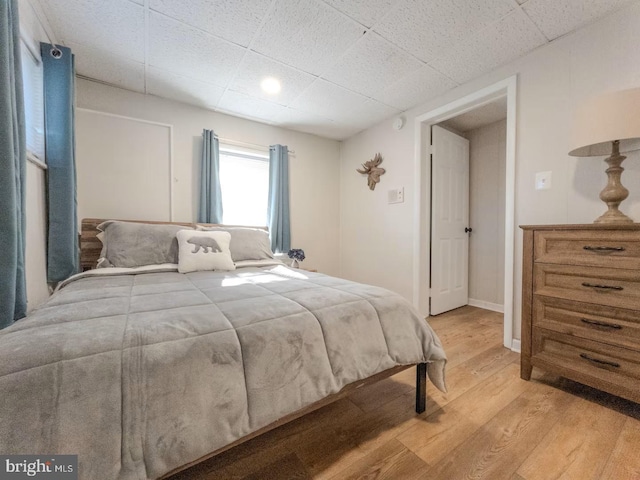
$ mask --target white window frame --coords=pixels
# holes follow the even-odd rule
[[[35,152],[27,146],[27,151],[26,156],[27,160],[36,166],[44,170],[47,169],[44,141],[44,89],[42,92],[42,116],[43,114],[42,123],[42,153]],[[40,53],[36,47],[34,47],[34,42],[21,31],[20,37],[22,53],[25,54],[25,49],[27,53],[36,64],[37,67],[42,68],[42,61]],[[25,73],[23,70],[23,76]],[[24,84],[24,78],[23,80],[23,86]]]

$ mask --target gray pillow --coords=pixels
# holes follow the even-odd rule
[[[178,230],[193,229],[187,226],[155,224],[149,224],[115,221],[106,221],[98,226],[98,230],[103,232],[102,239],[104,246],[98,267],[135,267],[147,265],[170,263],[178,264],[178,243],[176,237]]]
[[[211,231],[228,231],[231,235],[231,239],[230,246],[231,256],[234,262],[249,260],[273,259],[274,255],[270,247],[270,241],[268,232],[264,230],[241,227],[212,227],[198,226],[198,230]]]

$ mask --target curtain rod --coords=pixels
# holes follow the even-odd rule
[[[269,151],[269,146],[262,145],[249,143],[220,137],[218,137],[219,142],[230,145],[248,148],[252,148],[260,150],[264,150]],[[288,152],[291,156],[295,156],[295,151],[288,148]]]

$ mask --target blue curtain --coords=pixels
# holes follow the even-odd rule
[[[79,268],[78,227],[77,214],[75,154],[75,132],[74,101],[75,81],[74,58],[70,49],[65,47],[57,47],[61,55],[53,56],[51,44],[41,43],[41,55],[43,64],[44,101],[45,111],[45,156],[48,168],[47,173],[48,220],[47,276],[49,282],[59,282],[78,272]]]
[[[219,142],[217,137],[213,131],[204,129],[203,132],[203,148],[200,169],[200,192],[198,214],[198,222],[219,224],[222,223],[223,211],[219,172],[220,165],[219,154]]]
[[[0,329],[5,327],[26,315],[25,244],[25,191],[26,169],[26,144],[25,121],[20,51],[18,7],[17,0],[1,0],[0,5]]]
[[[289,162],[288,153],[288,147],[281,145],[272,145],[270,149],[269,182],[268,217],[268,224],[271,241],[271,248],[276,253],[287,253],[291,244],[290,235],[289,189],[289,177],[288,166]]]

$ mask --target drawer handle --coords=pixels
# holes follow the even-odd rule
[[[606,251],[616,251],[620,252],[625,251],[625,247],[620,247],[600,246],[584,246],[583,248],[584,250],[593,251],[597,251],[601,252]]]
[[[585,282],[584,283],[583,281],[582,286],[587,287],[601,289],[611,290],[622,291],[624,287],[618,286],[613,286],[605,285],[593,284]]]
[[[580,357],[582,358],[596,364],[610,366],[615,368],[619,368],[620,364],[613,362],[608,361],[595,358],[581,352]]]
[[[609,323],[596,321],[584,318],[579,319],[584,323],[591,325],[600,327],[604,327],[614,329],[622,329],[622,326],[617,324],[611,324]]]

